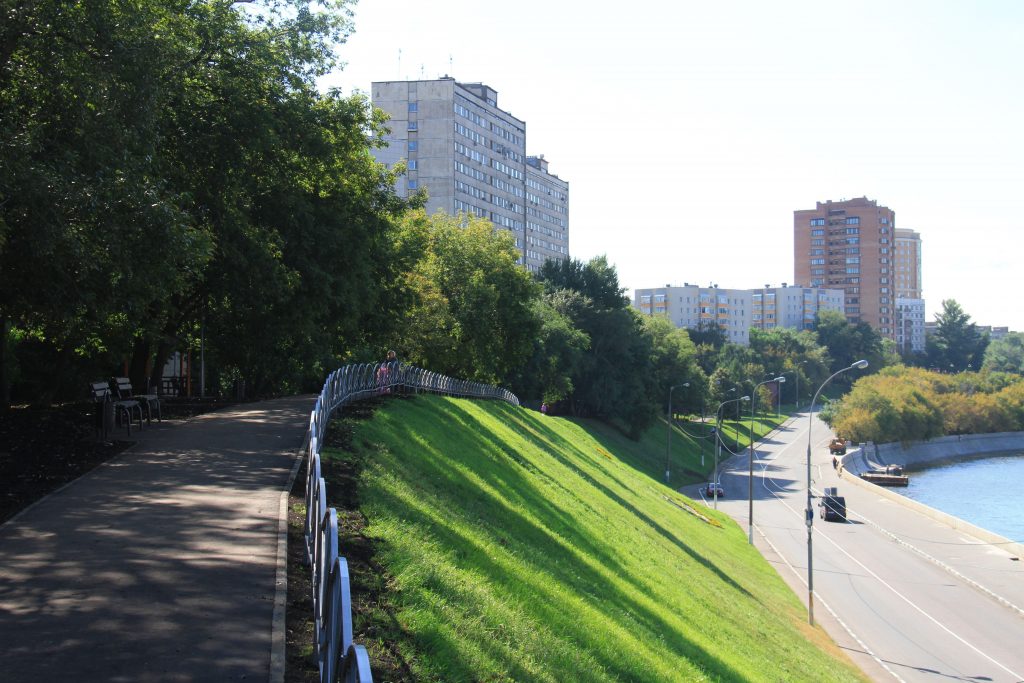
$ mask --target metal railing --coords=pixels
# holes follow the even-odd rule
[[[337,509],[327,507],[326,485],[321,473],[320,453],[327,427],[334,412],[344,406],[367,398],[389,394],[398,389],[454,396],[503,400],[517,406],[519,399],[508,390],[480,383],[455,379],[419,368],[392,362],[343,366],[329,375],[311,413],[307,445],[306,514],[304,533],[306,557],[311,567],[315,650],[322,682],[369,683],[372,679],[368,654],[364,647],[353,642],[352,608],[347,560],[339,554]]]

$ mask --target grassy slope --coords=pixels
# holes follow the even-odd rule
[[[596,439],[583,425],[498,403],[427,397],[390,402],[369,421],[357,424],[353,442],[357,455],[329,449],[324,458],[361,460],[359,499],[377,552],[375,560],[391,576],[388,588],[397,624],[357,624],[358,631],[388,630],[389,649],[400,652],[409,673],[419,680],[468,681],[525,681],[858,680],[862,678],[820,630],[807,628],[802,605],[730,520],[667,488],[619,458],[618,439],[603,431]],[[659,455],[646,459],[664,466],[664,443]],[[644,459],[633,451],[625,460]]]

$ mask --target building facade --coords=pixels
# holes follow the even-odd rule
[[[832,310],[844,314],[844,290],[791,286],[783,283],[781,287],[773,287],[766,284],[764,288],[751,290],[752,296],[752,306],[751,327],[768,330],[778,327],[800,330],[808,330],[813,329],[817,314],[823,310]]]
[[[397,191],[404,196],[422,189],[428,193],[427,212],[432,213],[441,210],[453,215],[461,212],[489,219],[495,226],[512,232],[524,266],[534,272],[549,258],[567,259],[569,247],[569,184],[550,173],[544,156],[528,157],[526,153],[526,123],[498,107],[498,92],[482,83],[461,83],[448,76],[437,80],[373,82],[372,103],[389,114],[391,132],[387,137],[388,147],[374,151],[377,160],[390,166],[405,159],[408,173],[398,181]]]
[[[847,319],[852,323],[867,322],[884,338],[895,339],[897,325],[895,269],[895,212],[864,197],[850,200],[817,202],[815,209],[794,211],[794,276],[797,283],[812,287],[838,288],[844,290],[844,306]],[[916,268],[920,273],[920,253],[918,249]]]
[[[925,300],[918,298],[898,297],[896,299],[896,322],[894,339],[900,354],[925,353]]]
[[[843,313],[843,291],[788,286],[753,289],[727,289],[716,286],[702,287],[685,283],[685,285],[635,290],[633,306],[643,314],[665,316],[678,328],[696,329],[703,324],[717,324],[725,334],[727,341],[742,345],[749,345],[751,328],[768,329],[783,327],[794,329],[810,329],[819,310],[836,310]]]
[[[895,256],[893,264],[895,291],[898,298],[923,299],[921,262],[922,258],[922,244],[920,234],[912,230],[899,228],[894,230],[895,250]]]

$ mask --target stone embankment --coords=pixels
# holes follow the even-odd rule
[[[906,497],[895,491],[865,481],[858,476],[862,472],[892,464],[902,465],[909,470],[977,457],[983,457],[999,453],[1024,451],[1024,432],[999,433],[942,437],[925,442],[911,444],[905,447],[898,443],[877,444],[869,443],[855,445],[841,460],[844,471],[848,474],[844,478],[875,493],[986,542],[998,544],[1019,556],[1024,556],[1024,544],[1015,543],[999,535]]]

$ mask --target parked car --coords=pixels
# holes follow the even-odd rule
[[[822,520],[827,521],[846,521],[847,517],[847,510],[844,496],[839,496],[837,488],[829,488],[819,500],[819,514]]]
[[[725,496],[723,487],[719,483],[709,482],[702,491],[706,498],[722,498]]]
[[[829,446],[830,453],[834,455],[845,455],[846,451],[846,441],[838,437],[837,437],[831,440]]]

